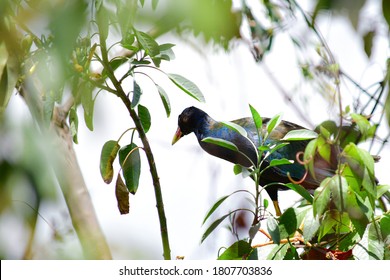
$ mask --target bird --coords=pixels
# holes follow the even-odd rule
[[[238,164],[245,168],[251,168],[255,164],[257,165],[261,159],[258,159],[256,149],[261,145],[272,146],[283,142],[283,138],[289,131],[303,129],[305,128],[294,123],[282,120],[266,138],[267,125],[271,119],[264,117],[262,119],[262,127],[261,132],[257,130],[256,125],[252,117],[243,118],[231,121],[231,123],[241,126],[247,133],[246,137],[230,127],[223,122],[217,121],[210,117],[207,113],[200,109],[192,106],[185,109],[178,117],[178,127],[172,141],[172,145],[184,136],[193,132],[196,136],[200,146],[203,150],[212,155],[235,164]],[[281,215],[280,208],[278,202],[278,190],[285,190],[290,189],[283,184],[293,182],[299,182],[305,189],[312,190],[316,189],[324,178],[333,176],[337,167],[336,160],[326,161],[320,157],[315,158],[314,171],[314,175],[307,171],[305,167],[301,162],[297,160],[297,156],[303,153],[310,140],[302,140],[300,141],[292,141],[269,155],[265,158],[261,167],[264,171],[260,177],[259,182],[261,186],[267,186],[265,189],[273,202],[277,217]],[[203,140],[209,137],[215,138],[227,141],[235,145],[240,152],[228,148],[217,144],[203,141]],[[292,164],[273,166],[269,166],[272,159],[284,159],[291,160]],[[338,151],[332,150],[331,152],[335,153]],[[338,157],[332,156],[332,160]]]

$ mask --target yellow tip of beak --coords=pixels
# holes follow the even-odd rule
[[[181,128],[178,128],[172,140],[172,145],[174,145],[182,136],[183,135],[180,129]]]

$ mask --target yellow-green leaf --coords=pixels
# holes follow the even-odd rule
[[[117,141],[113,140],[108,140],[103,146],[101,154],[100,163],[100,172],[103,179],[105,183],[110,184],[113,178],[113,162],[115,159],[119,150],[120,146]]]

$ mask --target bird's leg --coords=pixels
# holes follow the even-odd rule
[[[278,216],[281,216],[281,212],[278,201],[277,200],[273,200],[273,204],[275,209],[276,215],[276,216],[280,217]]]

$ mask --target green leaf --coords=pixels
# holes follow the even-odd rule
[[[9,55],[7,49],[6,45],[3,41],[0,45],[0,76],[1,78],[3,74],[6,67]]]
[[[370,135],[369,135],[370,133],[369,132],[372,127],[372,126],[366,117],[363,116],[359,114],[352,113],[350,114],[353,121],[355,122],[363,136],[363,140],[367,139]]]
[[[383,239],[383,240],[386,245],[390,245],[390,214],[384,214],[380,220],[380,226],[381,232]]]
[[[279,227],[282,234],[281,233],[281,238],[285,238],[283,235],[284,230],[286,232],[288,236],[290,236],[295,233],[298,228],[297,217],[295,212],[293,208],[288,208],[282,215],[279,220]]]
[[[230,216],[231,213],[229,213],[221,217],[212,223],[207,229],[203,235],[201,239],[201,243],[214,231],[223,220],[229,216]]]
[[[109,63],[112,70],[114,71],[120,67],[122,65],[128,61],[128,58],[124,57],[117,57],[113,59],[109,62]],[[107,76],[107,73],[108,69],[104,68],[102,72],[102,76],[105,77]]]
[[[161,63],[162,58],[161,55],[156,56],[152,57],[152,60],[154,64],[157,68],[159,68]]]
[[[234,151],[238,152],[238,149],[236,145],[231,142],[228,141],[223,139],[211,137],[207,137],[203,139],[202,142],[204,142],[217,145]]]
[[[384,244],[382,241],[381,231],[379,229],[380,227],[378,222],[374,222],[368,224],[364,234],[360,242],[356,244],[356,245],[353,249],[353,254],[356,259],[361,260],[380,260],[384,258]]]
[[[368,58],[372,57],[371,56],[373,44],[373,40],[376,34],[375,29],[372,29],[364,34],[363,37],[364,46],[364,50]]]
[[[389,27],[390,27],[390,2],[386,0],[382,0],[382,9],[383,15]]]
[[[379,185],[376,187],[377,195],[376,199],[378,199],[388,191],[390,190],[390,185]]]
[[[283,165],[288,165],[293,163],[293,161],[292,160],[288,160],[288,159],[283,158],[281,159],[275,159],[271,160],[270,164],[268,165],[271,167]]]
[[[286,183],[288,184],[284,184],[284,185],[292,190],[293,190],[303,197],[305,199],[311,204],[313,204],[313,196],[309,193],[307,189],[306,189],[300,185],[295,184],[291,183]]]
[[[217,201],[211,208],[207,213],[202,223],[202,226],[207,220],[215,211],[228,197],[230,197],[231,194],[229,195],[224,196]]]
[[[133,83],[133,95],[131,107],[134,108],[138,105],[142,94],[142,90],[139,85],[134,78]]]
[[[76,110],[74,106],[70,109],[69,114],[69,118],[70,130],[72,135],[73,141],[76,144],[78,144],[78,136],[77,138],[78,130],[78,118]]]
[[[263,146],[259,146],[257,149],[262,152],[266,152],[271,150],[270,146],[265,146],[261,145]],[[285,144],[289,144],[287,143],[282,143]],[[270,153],[271,155],[271,152]]]
[[[274,247],[268,255],[267,258],[267,260],[283,260],[289,248],[289,247],[288,243],[284,243],[286,244],[282,244],[274,246]]]
[[[373,202],[377,198],[376,192],[376,185],[374,171],[374,161],[371,155],[365,150],[359,148],[353,143],[351,143],[344,148],[345,158],[348,165],[350,167],[353,174],[361,183],[363,187],[371,197]]]
[[[113,168],[112,164],[116,157],[119,149],[120,149],[120,146],[117,141],[113,140],[108,140],[103,146],[100,159],[100,172],[103,179],[105,183],[110,184],[113,178]]]
[[[349,164],[345,163],[347,164],[343,164],[341,169],[339,170],[342,170],[341,175],[345,177],[350,187],[354,192],[359,193],[361,192],[361,184],[362,180],[359,176],[355,176],[355,175],[351,168]]]
[[[103,2],[100,2],[100,3],[96,5],[96,20],[99,30],[99,35],[101,38],[101,40],[106,40],[108,36],[109,30],[109,18],[108,13],[103,4]]]
[[[263,199],[263,206],[266,210],[267,209],[269,205],[269,201],[267,199]]]
[[[68,61],[79,37],[84,35],[79,34],[85,25],[86,8],[88,7],[84,1],[67,1],[47,11],[46,16],[49,22],[50,38],[51,45],[50,46],[51,50],[55,50],[55,54],[62,62],[55,66],[64,67],[62,71],[66,71],[64,65],[68,66]],[[97,21],[101,35],[105,41],[107,37],[108,31],[108,20],[106,12],[107,10],[103,9],[101,4],[101,8],[97,12]],[[57,74],[55,79],[62,79],[61,74]],[[104,24],[102,20],[107,23],[106,29],[103,26]],[[53,60],[53,55],[49,55]],[[42,50],[47,47],[43,47]]]
[[[163,88],[157,84],[156,85],[156,86],[158,90],[159,94],[163,104],[167,117],[169,117],[171,112],[171,107],[168,95],[167,94]]]
[[[281,140],[286,141],[296,141],[313,139],[318,137],[318,134],[314,131],[306,129],[296,129],[298,130],[293,130],[288,132]]]
[[[299,255],[298,256],[297,248],[292,245],[290,245],[283,260],[299,260],[301,259]]]
[[[327,140],[321,136],[317,139],[317,150],[320,156],[328,162],[330,162],[331,158],[331,147]]]
[[[129,192],[125,184],[124,183],[122,178],[120,174],[119,173],[116,181],[115,192],[115,193],[118,205],[118,208],[120,212],[120,214],[128,214],[129,212]]]
[[[53,91],[51,90],[50,90],[44,94],[43,108],[43,112],[44,120],[48,123],[51,121],[55,104],[55,95]]]
[[[160,51],[164,51],[172,49],[175,45],[176,44],[169,43],[165,43],[167,44],[163,44],[159,45],[159,47]]]
[[[280,143],[276,145],[273,145],[270,147],[269,154],[271,154],[280,149],[290,144],[286,142],[282,143]]]
[[[151,126],[151,118],[148,108],[140,104],[138,106],[138,115],[139,117],[145,132],[146,133],[148,132]]]
[[[172,49],[172,48],[176,45],[167,43],[168,44],[165,44],[159,45],[160,55],[161,58],[166,60],[170,61],[175,59],[175,55]]]
[[[131,63],[134,65],[148,65],[152,63],[148,60],[144,59],[138,60],[134,58],[135,59],[132,59]]]
[[[234,174],[237,175],[241,173],[242,173],[243,169],[243,167],[241,165],[237,164],[235,164],[233,168]]]
[[[347,192],[346,204],[347,204],[346,210],[357,233],[360,237],[362,237],[371,216],[367,208],[364,204],[359,204],[358,202],[356,193],[353,191],[351,186],[349,186],[349,190]]]
[[[260,133],[262,132],[262,119],[260,115],[256,109],[253,106],[249,105],[252,117],[254,121],[256,128],[259,134]]]
[[[252,241],[255,238],[258,233],[261,226],[261,222],[256,223],[258,224],[252,225],[250,226],[248,234],[249,237]]]
[[[317,233],[320,226],[320,225],[319,221],[317,217],[314,217],[313,211],[308,211],[308,212],[305,217],[304,221],[303,236],[305,240],[310,241],[316,234]]]
[[[279,244],[280,242],[280,233],[278,224],[276,220],[273,216],[269,216],[267,219],[267,229],[272,239],[275,244]]]
[[[16,57],[9,56],[6,46],[3,41],[0,45],[0,117],[5,110],[11,97],[18,79],[18,63]]]
[[[241,126],[234,123],[225,121],[221,121],[222,124],[232,130],[236,132],[245,137],[247,137],[247,131],[242,127]]]
[[[387,95],[385,102],[385,113],[388,124],[390,127],[390,86],[388,86]],[[389,81],[388,83],[390,84],[390,59],[388,59],[388,63],[387,74]],[[382,1],[386,2],[384,0]]]
[[[94,102],[92,88],[88,85],[85,83],[80,86],[81,100],[82,105],[84,110],[84,117],[86,125],[87,126],[89,130],[93,131],[93,122],[94,106]]]
[[[152,9],[155,10],[156,10],[159,0],[152,0]]]
[[[308,169],[313,178],[316,178],[315,174],[314,165],[314,159],[316,154],[317,146],[317,140],[319,139],[312,139],[308,144],[305,149],[304,156],[304,161],[309,163],[305,165],[305,168]]]
[[[320,124],[320,128],[319,126],[321,136],[326,139],[330,139],[331,135],[331,133],[328,129],[321,125]]]
[[[320,187],[317,188],[314,193],[313,206],[314,215],[317,216],[321,216],[328,207],[328,206],[330,199],[331,192],[329,187],[328,186],[331,180],[331,178],[326,178],[321,182]]]
[[[134,29],[134,32],[138,42],[145,51],[147,55],[151,56],[149,57],[154,57],[158,55],[159,53],[159,46],[157,42],[148,34],[138,30]]]
[[[122,168],[122,172],[125,179],[126,185],[130,193],[135,194],[138,188],[141,169],[141,162],[139,150],[136,144],[132,143],[131,144],[123,147],[119,152],[119,156],[120,164]]]
[[[331,178],[327,187],[330,188],[331,193],[332,201],[340,212],[344,212],[346,208],[347,198],[348,185],[347,181],[344,177],[339,175],[336,175]]]
[[[334,227],[339,223],[337,222],[341,220],[340,213],[336,210],[329,210],[331,211],[326,211],[323,217],[320,221],[320,227],[318,235],[318,241],[320,241],[325,235],[329,233],[334,232]]]
[[[119,24],[119,25],[121,32],[122,38],[127,37],[129,33],[130,34],[134,37],[134,35],[130,33],[132,29],[138,6],[136,2],[138,1],[115,1],[116,7],[116,19]]]
[[[239,260],[248,259],[248,258],[252,253],[255,249],[253,249],[249,243],[243,240],[239,240],[233,244],[222,253],[218,258],[218,260]]]
[[[282,121],[281,114],[279,114],[275,116],[267,123],[267,131],[269,135],[280,123]]]
[[[186,93],[195,99],[201,102],[205,102],[205,99],[202,93],[198,87],[191,81],[178,74],[168,74],[169,79],[178,87]]]

